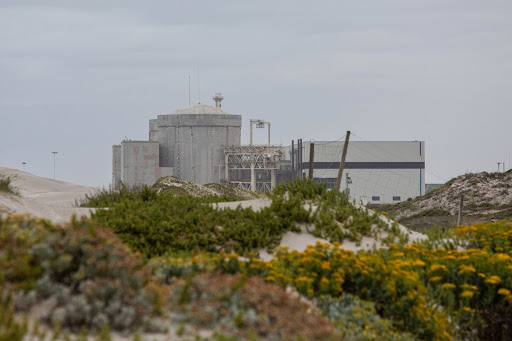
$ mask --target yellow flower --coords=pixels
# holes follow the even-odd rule
[[[472,298],[474,294],[474,293],[475,292],[466,290],[464,291],[460,294],[460,297],[465,298]]]
[[[275,281],[275,277],[273,276],[269,276],[265,277],[265,280],[269,282],[271,282]]]
[[[417,259],[412,262],[412,266],[425,266],[425,263],[422,261],[418,259]]]
[[[454,284],[450,283],[444,283],[443,285],[442,283],[442,288],[445,289],[450,290],[455,288],[456,286]]]
[[[474,285],[467,284],[463,284],[459,286],[464,290],[474,291],[478,291],[478,287]]]
[[[429,279],[430,282],[437,282],[441,280],[443,278],[439,276],[436,276]]]
[[[512,258],[508,255],[504,253],[496,253],[495,255],[494,253],[494,258],[499,261],[508,261],[508,262],[512,261]]]
[[[500,277],[493,275],[491,276],[490,276],[484,281],[485,283],[495,285],[500,283],[501,281]]]
[[[446,266],[439,264],[432,264],[429,269],[429,272],[433,272],[439,270],[443,271],[447,271],[447,270]]]
[[[474,313],[475,311],[475,309],[471,309],[470,307],[463,307],[463,310],[467,312]]]
[[[464,265],[464,264],[460,266],[460,271],[459,269],[458,274],[462,275],[463,274],[468,274],[475,273],[476,271],[476,269],[471,265]]]
[[[511,295],[511,294],[510,290],[504,288],[500,288],[497,293],[500,295],[502,295],[506,296]]]
[[[321,263],[321,266],[322,270],[331,270],[331,267],[329,262],[327,261],[325,261]]]
[[[322,278],[320,282],[321,284],[325,285],[329,285],[329,280],[327,278],[323,277]]]
[[[482,278],[485,278],[487,276],[483,273],[478,273],[478,276]]]

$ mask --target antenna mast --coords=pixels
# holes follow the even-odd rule
[[[198,104],[200,104],[200,80],[199,67],[198,70]]]

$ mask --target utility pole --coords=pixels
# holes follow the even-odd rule
[[[298,162],[299,178],[301,180],[303,179],[303,175],[302,170],[303,170],[302,165],[302,139],[298,139],[298,147],[297,154],[298,152],[297,158]]]
[[[345,164],[346,157],[350,135],[350,131],[347,131],[345,139],[344,147],[341,160],[336,183],[336,188],[339,192],[341,187],[342,176]]]
[[[53,152],[52,152],[54,156],[54,181],[56,177],[55,176],[55,172],[56,158],[56,154],[59,153],[55,151]]]
[[[314,160],[314,148],[315,144],[314,143],[310,143],[310,148],[309,165],[309,179],[313,179]]]
[[[461,194],[460,197],[459,211],[458,214],[457,226],[460,226],[462,222],[462,218],[463,202],[463,194]]]

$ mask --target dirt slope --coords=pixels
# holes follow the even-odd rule
[[[456,223],[456,218],[459,209],[460,195],[464,195],[463,224],[505,219],[512,217],[512,173],[491,173],[483,172],[462,175],[449,181],[441,187],[421,197],[395,205],[374,207],[378,210],[388,211],[392,217],[409,226],[407,222],[425,227],[429,225],[452,225]]]

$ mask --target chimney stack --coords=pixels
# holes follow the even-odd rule
[[[214,102],[215,100],[215,107],[221,108],[221,102],[223,99],[223,98],[221,94],[222,93],[216,93],[214,97],[213,98]]]

